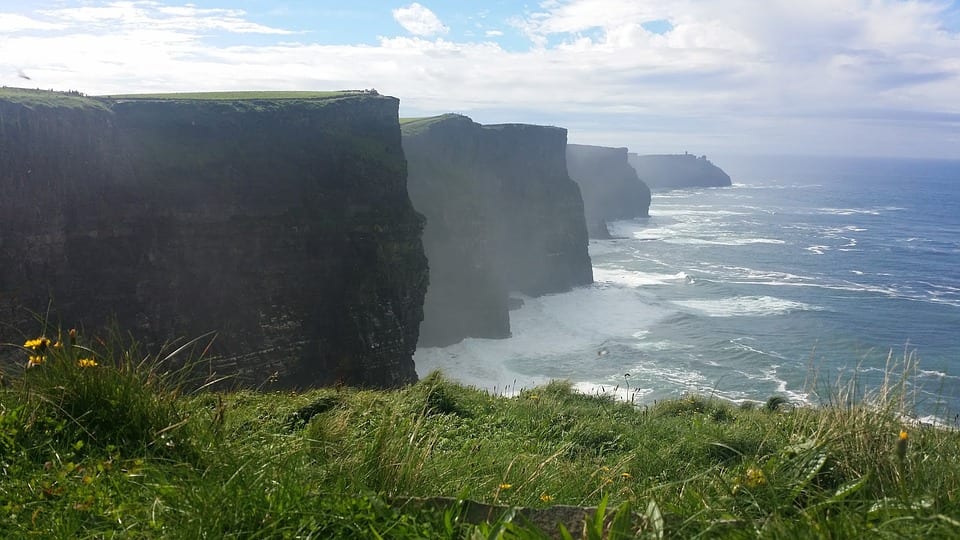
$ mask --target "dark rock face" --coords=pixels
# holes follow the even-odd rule
[[[648,217],[651,198],[650,189],[637,175],[627,160],[627,149],[585,145],[569,144],[567,148],[567,162],[570,175],[580,186],[583,196],[587,226],[591,238],[610,238],[606,222],[639,217]]]
[[[524,125],[482,126],[458,114],[413,121],[403,126],[403,142],[408,161],[410,195],[416,209],[425,215],[424,246],[430,266],[430,286],[426,296],[420,346],[443,346],[471,337],[501,338],[510,336],[508,292],[515,291],[530,295],[559,292],[592,282],[592,269],[587,251],[587,239],[579,190],[566,173],[564,154],[566,131],[558,128]]]
[[[662,190],[679,189],[693,187],[724,187],[732,185],[730,177],[721,169],[702,156],[698,157],[691,154],[663,155],[639,155],[632,152],[629,156],[629,162],[639,176],[654,190]]]
[[[237,373],[240,385],[259,385],[275,373],[283,385],[301,387],[335,383],[388,387],[415,381],[413,359],[428,273],[420,239],[422,219],[411,207],[407,193],[395,98],[365,95],[320,100],[230,101],[104,101],[101,107],[34,107],[0,101],[0,257],[15,264],[0,269],[0,316],[14,328],[33,328],[28,310],[43,313],[50,298],[57,312],[53,321],[95,330],[112,318],[139,338],[154,343],[216,331],[214,366],[220,374]],[[12,335],[0,327],[0,341],[17,341]]]
[[[414,207],[426,217],[423,242],[430,269],[430,282],[424,302],[424,319],[420,329],[420,346],[442,346],[452,344],[466,337],[499,338],[509,337],[510,331],[507,309],[507,287],[498,263],[499,239],[492,229],[491,211],[497,204],[499,192],[497,179],[487,167],[481,126],[464,116],[447,115],[439,118],[403,125],[403,146],[408,162],[408,190]]]
[[[576,286],[593,283],[592,266],[587,249],[588,245],[583,202],[579,187],[568,175],[565,153],[567,132],[563,128],[516,124],[484,126],[489,153],[489,167],[499,180],[500,199],[495,218],[499,224],[502,241],[501,264],[509,290],[533,296],[567,291]]]

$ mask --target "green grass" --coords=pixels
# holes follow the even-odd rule
[[[105,99],[144,100],[204,100],[225,101],[248,100],[314,100],[338,98],[361,94],[355,91],[233,91],[231,92],[196,92],[129,94],[96,96]]]
[[[405,135],[415,135],[438,123],[453,119],[463,118],[469,121],[469,118],[458,114],[450,113],[430,117],[400,118],[400,123],[402,131]]]
[[[580,395],[560,381],[507,398],[460,386],[436,374],[396,392],[335,388],[296,393],[186,391],[184,375],[169,365],[201,342],[148,355],[124,339],[90,340],[60,336],[61,347],[23,348],[23,358],[44,355],[41,365],[6,375],[7,385],[0,394],[0,537],[294,538],[544,538],[544,533],[524,524],[520,514],[490,515],[490,523],[472,523],[461,505],[433,508],[407,504],[408,497],[451,497],[506,507],[545,508],[557,505],[606,506],[619,512],[571,529],[572,537],[727,538],[953,538],[960,534],[960,434],[954,431],[902,424],[907,369],[891,365],[887,386],[862,398],[856,384],[832,386],[825,408],[796,408],[772,402],[770,406],[744,407],[696,395],[637,408],[602,397]],[[78,367],[79,359],[94,359],[96,367]]]
[[[7,87],[1,87],[0,92],[0,101],[6,101],[33,107],[62,108],[71,108],[75,109],[90,108],[106,110],[107,108],[103,103],[75,92],[64,92]]]

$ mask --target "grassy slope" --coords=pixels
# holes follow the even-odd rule
[[[898,446],[897,389],[870,406],[850,404],[795,410],[743,409],[696,395],[643,408],[573,393],[567,384],[554,383],[509,399],[462,387],[435,375],[399,391],[329,389],[298,393],[178,393],[176,377],[161,372],[163,354],[141,365],[142,354],[124,347],[84,349],[79,345],[55,351],[0,393],[0,507],[0,537],[70,537],[121,534],[158,538],[241,537],[363,537],[442,538],[497,533],[493,527],[461,524],[455,512],[419,512],[385,503],[396,496],[446,496],[519,506],[630,504],[638,513],[631,530],[656,537],[863,537],[954,537],[960,533],[960,433],[909,426],[907,446]],[[539,538],[539,533],[511,525],[503,537]],[[100,364],[90,369],[75,366],[80,355],[92,357]]]
[[[335,99],[370,95],[362,92],[350,91],[329,91],[325,92],[307,91],[254,91],[133,94],[88,97],[75,93],[7,87],[1,87],[0,92],[0,100],[21,104],[31,107],[64,108],[91,108],[109,110],[110,102],[119,100],[128,101],[206,101],[251,102],[303,101],[318,102]]]
[[[452,113],[448,113],[431,117],[403,118],[400,119],[400,123],[403,134],[410,136],[419,134],[433,125],[452,119],[461,118],[469,120],[467,117]]]
[[[7,87],[1,87],[0,92],[0,101],[7,101],[25,105],[29,107],[65,108],[86,108],[107,109],[105,105],[95,99],[72,93]]]
[[[239,100],[247,100],[326,99],[342,97],[352,95],[361,95],[357,92],[345,91],[234,91],[232,92],[194,92],[172,93],[129,94],[98,96],[98,98],[133,100],[222,100],[226,101]]]

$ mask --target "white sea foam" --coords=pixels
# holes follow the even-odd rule
[[[920,369],[917,371],[918,375],[936,378],[945,378],[956,379],[960,378],[960,377],[956,376],[950,375],[942,371],[934,370],[926,370]]]
[[[671,238],[664,239],[665,243],[679,244],[737,246],[741,246],[755,244],[785,244],[786,242],[780,239],[760,238],[726,238],[719,236],[719,237],[710,239],[693,237]]]
[[[651,218],[671,217],[696,218],[701,219],[706,216],[738,216],[749,215],[749,213],[740,211],[715,209],[711,206],[707,206],[699,208],[692,208],[685,205],[676,207],[664,206],[663,205],[651,210]]]
[[[829,246],[821,245],[813,245],[815,246],[810,246],[805,249],[817,255],[822,255],[831,248]]]
[[[423,376],[436,369],[440,369],[451,378],[465,384],[503,393],[505,388],[528,388],[548,382],[552,378],[574,378],[584,358],[596,362],[599,351],[603,350],[608,342],[644,331],[672,312],[651,304],[652,298],[640,290],[615,284],[598,283],[594,286],[579,288],[567,293],[534,298],[524,298],[524,306],[510,313],[512,337],[500,340],[484,339],[467,339],[457,344],[441,348],[419,348],[414,357],[418,375]]]
[[[843,216],[862,215],[880,215],[880,211],[876,209],[841,208],[817,208],[814,212],[818,214]]]
[[[644,351],[660,352],[664,351],[693,348],[689,345],[685,345],[675,342],[667,340],[660,340],[656,341],[641,341],[637,343],[631,344],[631,347],[637,350]]]
[[[787,358],[781,354],[774,351],[766,351],[750,346],[743,342],[746,338],[737,338],[730,341],[733,347],[740,350],[750,352],[758,355],[767,356],[783,360],[787,360]]]
[[[681,223],[658,223],[642,222],[630,220],[618,221],[608,223],[608,230],[612,236],[622,238],[628,238],[640,240],[656,240],[666,237],[674,236],[679,234],[676,228],[684,225]]]
[[[943,429],[956,429],[956,424],[934,415],[924,415],[916,418],[915,423],[919,425],[928,426]],[[904,419],[909,422],[911,419]]]
[[[695,310],[712,317],[753,316],[762,316],[777,315],[795,311],[816,310],[822,309],[809,304],[768,296],[738,296],[736,297],[717,300],[691,300],[673,301],[676,305]]]
[[[667,384],[685,391],[698,391],[709,387],[711,383],[700,371],[693,369],[686,369],[672,365],[662,365],[658,362],[651,361],[637,362],[628,368],[626,372],[631,374],[630,380],[637,385],[644,385],[644,383],[655,383],[662,389]]]
[[[600,396],[610,396],[617,400],[632,403],[641,403],[645,401],[645,397],[653,393],[654,389],[650,388],[632,387],[622,383],[606,383],[578,382],[573,385],[574,390],[582,394]]]
[[[663,285],[668,283],[687,282],[691,282],[692,278],[684,272],[680,272],[673,274],[650,273],[623,269],[613,268],[594,267],[593,272],[595,281],[603,283],[611,283],[623,285],[630,287],[638,287],[654,285]]]
[[[827,207],[814,209],[814,213],[818,214],[844,216],[865,215],[876,216],[886,212],[902,211],[906,208],[893,206],[882,206],[884,207],[862,208],[839,208]]]
[[[840,247],[840,251],[850,251],[859,244],[855,238],[845,237],[841,237],[842,239],[847,240],[847,243],[841,246]]]
[[[706,263],[701,266],[714,272],[723,279],[738,279],[742,278],[783,282],[806,282],[814,279],[809,277],[781,271],[756,269],[747,267],[720,265]]]

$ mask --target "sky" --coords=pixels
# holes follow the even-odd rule
[[[0,85],[78,91],[92,95],[162,91],[371,89],[400,98],[400,116],[425,116],[449,112],[462,113],[481,123],[523,122],[567,127],[569,142],[629,148],[640,153],[855,155],[960,159],[960,0],[576,0],[512,1],[424,0],[420,1],[178,0],[0,0]]]

